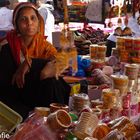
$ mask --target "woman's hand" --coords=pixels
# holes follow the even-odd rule
[[[46,64],[42,70],[40,74],[40,80],[47,79],[45,78],[55,77],[56,75],[56,69],[55,64],[55,60],[53,61],[51,61]]]
[[[21,64],[20,65],[16,72],[13,76],[12,81],[12,85],[16,83],[18,87],[19,88],[23,88],[25,80],[25,74],[28,73],[30,68],[28,63],[26,60]]]

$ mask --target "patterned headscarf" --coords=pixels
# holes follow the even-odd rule
[[[30,8],[34,9],[38,15],[37,15],[39,19],[40,25],[40,34],[41,32],[44,36],[44,21],[42,17],[39,13],[36,7],[33,3],[27,2],[21,2],[23,3],[19,3],[15,8],[13,14],[13,24],[16,30],[17,30],[17,21],[18,19],[17,18],[19,17],[19,13],[21,9],[29,7]]]
[[[7,34],[7,39],[13,54],[13,56],[17,64],[20,64],[20,52],[22,51],[23,54],[28,63],[29,63],[29,59],[34,58],[47,59],[51,59],[49,58],[55,57],[55,56],[57,52],[55,48],[48,42],[47,42],[45,37],[44,36],[44,23],[43,19],[39,13],[38,12],[36,8],[32,3],[28,2],[22,2],[24,3],[19,3],[15,9],[14,8],[13,17],[13,24],[15,28],[16,29],[12,31]],[[22,36],[18,33],[17,21],[19,16],[18,14],[19,14],[21,9],[25,8],[28,7],[29,7],[33,9],[37,12],[39,21],[39,30],[33,38],[32,42],[31,42],[30,46],[27,47],[22,45],[21,40]]]

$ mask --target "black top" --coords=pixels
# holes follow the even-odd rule
[[[50,103],[55,102],[57,103],[68,104],[69,98],[70,89],[71,89],[69,85],[61,78],[60,77],[57,81],[55,77],[51,78],[48,78],[44,80],[40,80],[40,72],[46,63],[47,63],[46,60],[38,59],[33,59],[32,61],[32,65],[30,71],[25,77],[25,83],[24,88],[20,89],[15,85],[11,85],[11,83],[12,77],[15,72],[17,68],[16,64],[13,57],[8,43],[2,47],[0,54],[0,100],[19,113],[24,117],[22,118],[26,118],[29,112],[30,111],[34,109],[34,107],[40,106],[44,106],[49,107]]]

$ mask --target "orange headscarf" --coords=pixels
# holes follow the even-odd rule
[[[21,37],[19,33],[17,31],[17,27],[16,23],[17,19],[18,16],[17,16],[20,10],[25,7],[30,7],[34,9],[34,10],[38,12],[36,8],[32,3],[28,2],[24,2],[19,4],[18,4],[15,9],[13,15],[13,23],[15,27],[15,30],[12,31],[7,34],[7,39],[13,54],[14,58],[18,65],[19,63],[20,65],[20,52],[21,50],[26,60],[29,62],[29,59],[32,58],[37,58],[48,59],[55,56],[57,52],[55,48],[48,42],[46,40],[44,36],[44,23],[43,19],[39,13],[39,22],[40,22],[39,26],[40,31],[35,35],[30,45],[28,48],[22,45],[21,41]]]

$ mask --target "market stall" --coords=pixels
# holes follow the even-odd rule
[[[140,139],[140,84],[140,56],[139,58],[140,50],[140,39],[135,37],[121,36],[117,36],[116,43],[116,47],[112,49],[111,56],[106,57],[107,48],[105,42],[107,37],[104,27],[100,24],[99,26],[94,24],[85,24],[81,22],[85,19],[80,15],[78,18],[74,17],[76,12],[72,9],[79,11],[79,7],[68,7],[66,0],[63,1],[64,16],[63,27],[62,24],[58,35],[55,39],[58,51],[56,58],[56,78],[59,78],[59,75],[63,74],[64,79],[71,87],[71,91],[69,99],[69,104],[51,103],[49,107],[35,107],[33,111],[29,114],[28,118],[21,123],[22,117],[18,114],[3,104],[0,105],[7,111],[3,111],[2,114],[7,114],[0,118],[0,126],[1,131],[10,134],[8,139],[13,140],[113,140],[135,140]],[[2,120],[6,122],[9,112],[15,121],[8,119],[10,126],[5,126],[6,123],[1,124]],[[82,21],[78,24],[70,23],[71,20],[76,21]],[[83,12],[84,7],[80,7]],[[71,14],[69,19],[68,13]]]

